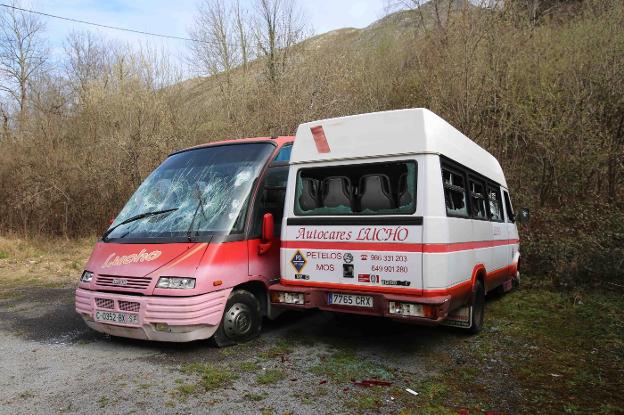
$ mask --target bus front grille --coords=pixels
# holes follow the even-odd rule
[[[137,290],[145,290],[150,286],[151,282],[151,277],[120,276],[110,275],[97,275],[95,281],[96,285],[102,287],[110,287],[122,289]]]

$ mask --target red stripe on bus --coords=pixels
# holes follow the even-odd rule
[[[516,244],[520,242],[516,239],[512,239],[510,240],[501,240],[479,241],[465,242],[442,244],[423,244],[423,252],[430,253],[439,253],[478,249],[495,247]]]
[[[488,248],[516,244],[520,242],[517,238],[510,240],[503,240],[481,241],[466,242],[439,244],[396,243],[384,243],[380,242],[376,243],[368,242],[344,242],[290,241],[282,241],[282,248],[293,249],[328,249],[351,250],[383,251],[406,252],[444,253],[476,249]]]
[[[468,294],[471,289],[471,280],[463,281],[453,286],[443,289],[425,290],[421,289],[392,287],[370,286],[325,282],[321,282],[298,280],[294,281],[281,278],[280,282],[284,285],[295,286],[302,286],[318,288],[351,291],[356,291],[360,293],[365,293],[369,292],[378,293],[413,295],[421,297],[433,297],[449,295],[456,297]]]
[[[472,288],[473,281],[468,279],[446,288],[432,289],[420,289],[396,287],[368,286],[361,285],[311,281],[301,280],[289,280],[282,277],[280,281],[283,285],[298,286],[303,286],[319,288],[352,291],[357,291],[361,293],[372,292],[381,293],[414,295],[424,297],[433,297],[449,295],[456,298],[469,294]],[[510,276],[514,266],[510,265],[493,271],[486,274],[486,280],[494,280],[501,277]]]

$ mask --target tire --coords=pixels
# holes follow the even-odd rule
[[[471,334],[475,334],[481,331],[483,327],[484,320],[485,302],[485,288],[481,280],[477,280],[475,288],[475,292],[472,306],[471,321],[471,327],[467,331]]]
[[[262,322],[262,316],[260,303],[256,297],[251,293],[245,290],[234,290],[229,296],[220,325],[213,337],[214,343],[219,347],[223,347],[246,342],[255,338],[260,334]]]
[[[520,274],[518,271],[515,277],[514,275],[513,281],[512,279],[513,288],[514,290],[518,290],[520,287]]]

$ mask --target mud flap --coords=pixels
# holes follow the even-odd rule
[[[472,320],[473,306],[465,306],[455,310],[448,314],[447,318],[440,323],[443,325],[462,328],[466,329],[470,329],[472,325]]]

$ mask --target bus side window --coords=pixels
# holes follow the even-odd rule
[[[279,238],[281,231],[281,224],[283,216],[287,179],[288,181],[288,166],[272,167],[268,169],[258,194],[258,200],[256,201],[252,237],[259,237],[261,233],[263,215],[270,212],[273,216],[275,226],[274,231],[274,235]]]
[[[504,200],[506,213],[507,217],[507,221],[513,223],[515,222],[515,217],[508,192],[504,190],[503,189]]]
[[[466,185],[464,175],[443,168],[442,173],[445,199],[447,214],[453,216],[468,216],[468,210],[466,200]]]
[[[488,186],[489,211],[490,215],[490,220],[499,222],[503,221],[503,216],[501,207],[500,187]]]
[[[479,219],[488,219],[487,214],[487,210],[486,197],[483,183],[472,180],[470,180],[470,195],[472,210],[472,216]]]

